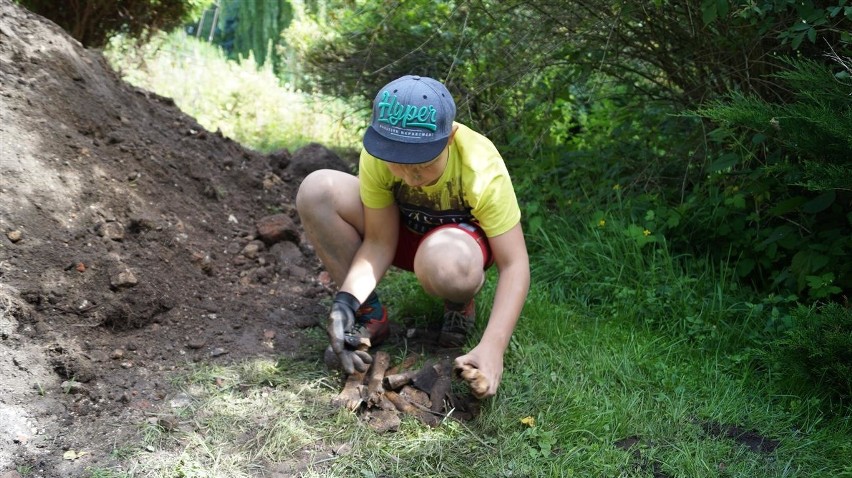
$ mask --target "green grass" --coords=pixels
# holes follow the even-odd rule
[[[731,351],[748,343],[736,329],[736,320],[751,320],[747,314],[738,317],[726,303],[738,303],[708,265],[685,257],[662,268],[647,267],[666,254],[662,244],[631,252],[640,256],[626,261],[604,261],[575,275],[573,282],[540,279],[556,259],[580,265],[582,257],[602,257],[606,251],[632,246],[612,243],[625,238],[619,234],[601,235],[590,229],[556,221],[546,249],[533,243],[534,286],[506,356],[503,383],[497,396],[486,403],[481,417],[465,424],[449,421],[432,430],[407,417],[398,432],[378,435],[351,413],[331,408],[329,402],[341,383],[317,361],[259,360],[225,367],[198,364],[188,376],[179,378],[192,403],[178,412],[182,425],[178,431],[167,432],[152,424],[144,430],[143,446],[155,451],[128,459],[124,468],[130,476],[256,476],[271,469],[284,469],[302,476],[412,476],[435,477],[503,476],[652,476],[656,472],[672,476],[790,477],[795,476],[852,476],[849,412],[839,414],[819,392],[793,393],[772,380],[772,376]],[[702,304],[695,309],[708,316],[718,316],[717,333],[691,335],[688,322],[645,320],[644,309],[656,307],[648,296],[609,294],[606,300],[581,302],[576,294],[605,295],[606,290],[590,291],[578,282],[609,276],[619,269],[625,281],[600,282],[596,287],[656,286],[665,282]],[[380,292],[393,307],[393,317],[431,314],[438,306],[421,292],[410,274],[390,273]],[[755,452],[737,441],[704,432],[709,425],[738,426],[779,443],[771,453]],[[483,328],[495,286],[492,273],[479,302],[479,327]],[[311,330],[305,340],[318,357],[325,343],[321,330]],[[621,449],[617,443],[630,437],[638,441],[630,450]],[[681,265],[705,271],[693,277]],[[533,416],[534,427],[521,421]]]
[[[167,36],[158,36],[151,42],[137,49],[119,37],[113,39],[105,53],[111,64],[129,83],[173,99],[178,106],[210,131],[221,130],[223,134],[248,147],[265,153],[284,148],[292,151],[312,141],[342,149],[353,148],[359,144],[365,119],[345,102],[335,98],[302,92],[280,82],[269,68],[258,68],[252,58],[238,62],[228,61],[223,52],[214,46],[187,36],[180,31]]]
[[[91,476],[171,477],[241,477],[269,475],[274,470],[286,475],[316,477],[625,476],[822,477],[852,476],[852,434],[848,404],[839,404],[807,385],[792,387],[756,358],[780,319],[779,298],[751,296],[733,280],[728,264],[671,255],[663,237],[647,234],[615,206],[608,212],[562,220],[555,218],[529,239],[533,280],[531,293],[505,357],[504,379],[497,396],[485,402],[481,416],[465,424],[448,421],[433,430],[408,417],[397,432],[377,435],[355,415],[328,405],[341,386],[339,377],[326,371],[319,358],[326,342],[319,328],[306,331],[304,345],[315,352],[316,361],[258,360],[226,366],[195,364],[190,374],[174,378],[192,400],[174,412],[180,426],[171,432],[151,423],[140,431],[140,442],[114,454],[122,468]],[[384,302],[391,308],[391,318],[423,324],[440,311],[440,304],[425,295],[411,274],[390,273],[379,289]],[[736,426],[778,443],[771,453],[756,452],[733,439],[712,435],[704,430],[711,425]],[[492,272],[477,302],[480,330],[485,326],[497,276]],[[267,129],[245,135],[248,147],[268,146]],[[628,450],[618,445],[630,437],[637,443]],[[404,350],[390,350],[392,358],[406,355]],[[215,95],[199,103],[223,101]],[[167,61],[160,76],[169,79]],[[532,416],[535,426],[521,421]]]

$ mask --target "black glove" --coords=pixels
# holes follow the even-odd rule
[[[355,313],[361,303],[350,293],[341,291],[337,293],[334,299],[329,316],[326,329],[332,350],[337,356],[343,369],[348,374],[352,374],[355,370],[365,373],[373,359],[367,352],[354,349],[358,344],[357,339],[354,335]]]

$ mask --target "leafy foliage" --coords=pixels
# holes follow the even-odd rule
[[[313,83],[322,90],[371,99],[376,87],[404,72],[444,78],[458,100],[461,120],[488,134],[501,148],[516,174],[516,181],[531,231],[541,227],[549,213],[596,209],[614,185],[620,186],[625,204],[635,219],[652,218],[646,222],[678,249],[737,261],[739,275],[762,289],[792,291],[815,298],[832,297],[848,287],[848,268],[841,259],[849,252],[849,222],[841,211],[848,202],[848,164],[843,153],[849,149],[849,90],[842,77],[826,76],[820,41],[848,51],[852,11],[845,0],[824,3],[807,0],[707,0],[638,2],[528,1],[520,3],[407,1],[387,2],[333,2],[329,32],[297,50]],[[724,111],[721,98],[734,98],[733,106]],[[701,115],[683,114],[684,108],[701,109]],[[794,53],[799,63],[793,64],[783,56]],[[714,122],[729,126],[713,130]]]
[[[783,371],[788,380],[804,377],[811,382],[823,385],[837,396],[844,398],[852,398],[852,309],[837,303],[830,303],[819,306],[809,307],[801,306],[794,310],[795,326],[784,336],[773,342],[769,356]]]
[[[721,144],[730,144],[732,148],[709,167],[710,179],[706,189],[714,192],[709,202],[717,206],[713,212],[704,216],[705,222],[691,220],[690,225],[703,232],[715,229],[715,235],[742,253],[739,270],[741,276],[785,286],[798,292],[806,291],[814,299],[829,297],[852,289],[852,265],[845,259],[852,251],[852,217],[847,213],[852,196],[852,158],[848,153],[852,145],[852,83],[843,70],[834,75],[827,66],[812,60],[788,60],[790,70],[775,75],[789,86],[793,99],[788,102],[771,103],[757,97],[734,93],[726,100],[716,101],[701,109],[698,113],[722,125],[713,135]]]
[[[166,31],[176,27],[199,12],[209,0],[126,0],[122,1],[108,0],[57,1],[47,0],[20,0],[20,3],[28,9],[53,21],[86,47],[103,47],[113,34],[122,33],[129,37],[145,39],[152,33],[158,31]]]

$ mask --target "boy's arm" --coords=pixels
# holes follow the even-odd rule
[[[474,367],[480,371],[488,383],[487,392],[478,398],[492,397],[496,392],[502,377],[503,367],[503,356],[523,307],[528,293],[530,282],[529,260],[522,229],[520,223],[505,233],[488,239],[499,273],[493,306],[486,328],[478,345],[467,354],[457,358],[455,364],[458,369],[463,366]]]
[[[372,209],[364,207],[364,237],[353,259],[345,279],[336,295],[326,324],[326,328],[329,338],[331,349],[336,355],[344,372],[350,374],[356,371],[365,372],[372,360],[366,352],[346,348],[346,336],[352,329],[359,304],[364,302],[389,267],[394,257],[398,238],[398,229],[399,213],[395,204],[381,209]]]
[[[389,268],[394,258],[398,239],[399,217],[399,211],[397,205],[393,204],[387,207],[379,209],[364,207],[364,239],[353,260],[346,278],[339,290],[351,293],[362,303],[374,289],[384,274]]]

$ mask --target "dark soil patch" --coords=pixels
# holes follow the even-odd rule
[[[746,447],[753,452],[769,455],[780,445],[779,441],[766,438],[756,431],[733,425],[726,425],[709,421],[694,421],[703,433],[712,438],[721,438],[730,439]],[[612,444],[617,448],[629,452],[632,457],[632,464],[640,471],[655,477],[662,478],[671,476],[662,471],[661,462],[647,459],[642,453],[642,446],[653,447],[653,443],[635,434],[616,441]],[[719,470],[725,469],[725,463],[718,463]]]
[[[718,438],[724,438],[733,440],[738,443],[745,446],[753,452],[768,454],[773,452],[780,444],[780,442],[763,436],[756,431],[747,429],[734,425],[727,425],[714,422],[705,422],[700,425],[707,435]]]
[[[99,52],[84,49],[55,25],[7,0],[0,0],[0,378],[0,475],[20,467],[32,470],[28,476],[84,476],[85,467],[108,466],[112,449],[134,439],[140,425],[175,395],[174,379],[192,361],[226,362],[268,356],[309,360],[322,367],[321,351],[304,347],[303,331],[326,312],[319,302],[329,287],[317,280],[320,268],[303,236],[292,203],[302,177],[319,166],[346,169],[346,165],[321,145],[266,156],[244,148],[217,132],[209,132],[177,108],[172,100],[128,85],[113,72]],[[66,450],[86,450],[88,454],[77,460],[62,459]]]
[[[625,451],[629,451],[632,457],[632,465],[639,471],[644,474],[649,474],[655,478],[667,478],[671,476],[662,471],[662,467],[660,462],[646,458],[642,454],[641,449],[642,441],[641,437],[634,435],[615,441],[613,446]]]

